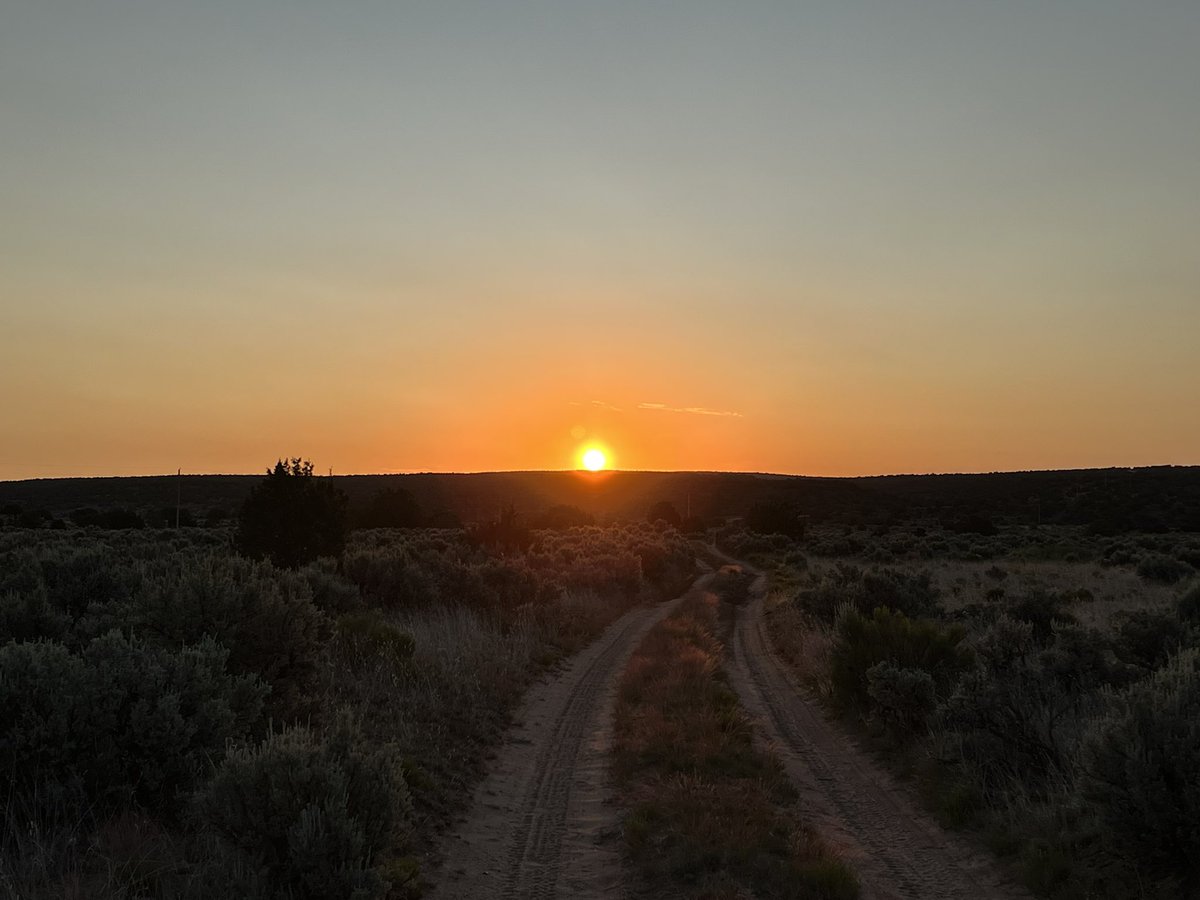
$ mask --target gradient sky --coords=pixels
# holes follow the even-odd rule
[[[597,440],[620,467],[848,474],[1200,463],[1200,3],[1020,0],[897,2],[425,2],[5,2],[0,9],[0,478],[85,474],[260,471],[281,455],[303,455],[336,472],[571,468],[579,445]]]

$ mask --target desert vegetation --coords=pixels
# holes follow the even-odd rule
[[[691,596],[639,648],[619,689],[614,766],[627,807],[625,847],[649,883],[699,896],[793,896],[851,896],[854,882],[810,827],[769,749],[758,743],[721,667],[731,611],[746,601],[747,582],[703,541],[770,573],[767,619],[777,651],[853,736],[871,746],[947,826],[968,829],[1038,893],[1051,898],[1193,896],[1199,888],[1193,835],[1200,805],[1191,788],[1197,753],[1200,537],[1188,528],[1191,507],[1153,485],[1179,485],[1186,472],[1115,476],[1109,493],[1080,476],[1013,476],[1041,499],[1010,498],[1010,477],[944,482],[870,480],[779,489],[775,482],[686,480],[683,498],[659,478],[645,494],[614,492],[629,514],[614,519],[587,496],[555,489],[528,512],[489,493],[473,517],[459,493],[319,477],[304,460],[282,461],[236,497],[214,494],[192,510],[111,494],[106,501],[64,502],[50,510],[7,503],[0,510],[0,891],[19,897],[418,897],[426,887],[431,849],[465,802],[530,681],[582,648],[634,605],[681,594],[700,555],[717,570],[708,596]]]
[[[674,896],[705,898],[765,897],[852,898],[858,896],[858,881],[796,809],[796,796],[778,761],[754,742],[752,727],[722,669],[719,604],[744,600],[746,577],[727,569],[717,574],[711,591],[693,590],[672,614],[654,628],[636,650],[621,681],[616,710],[613,767],[629,809],[623,830],[630,855],[651,886]]]
[[[643,524],[530,531],[522,547],[458,529],[346,530],[340,503],[304,465],[280,464],[231,526],[198,529],[4,528],[0,543],[0,893],[17,897],[405,897],[421,893],[423,856],[478,777],[486,754],[530,679],[591,640],[607,623],[635,604],[675,592],[689,580],[694,559],[686,542],[670,529]],[[304,540],[270,525],[279,506],[309,518]],[[374,510],[382,517],[409,508],[403,498],[389,497]]]
[[[948,529],[935,522],[911,522],[885,528],[816,525],[801,539],[730,526],[718,538],[727,551],[755,560],[772,574],[768,614],[775,646],[834,716],[908,782],[946,826],[973,830],[1036,894],[1056,898],[1193,897],[1200,888],[1195,836],[1200,804],[1191,787],[1200,743],[1200,686],[1196,534],[1185,532],[1100,534],[1101,529],[1000,523],[999,527]]]

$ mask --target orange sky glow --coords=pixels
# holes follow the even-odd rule
[[[831,475],[1199,463],[1200,173],[1200,5],[964,4],[960,2],[832,4],[509,4],[423,5],[157,4],[146,1],[103,10],[94,4],[17,4],[0,31],[0,261],[0,480],[48,476],[262,471],[278,457],[300,455],[338,473],[571,469],[594,444],[620,469],[761,471]]]

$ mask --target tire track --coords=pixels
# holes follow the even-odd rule
[[[955,840],[915,807],[903,790],[826,720],[818,707],[803,691],[771,646],[763,614],[765,577],[758,573],[749,602],[737,609],[731,648],[730,678],[747,709],[761,724],[801,795],[805,815],[856,869],[862,881],[864,900],[991,900],[1028,900],[1028,895],[1005,882],[990,859]]]
[[[607,755],[611,740],[611,717],[616,682],[631,654],[650,628],[680,603],[685,594],[672,601],[634,609],[608,627],[598,639],[574,657],[563,673],[530,689],[489,774],[476,791],[471,812],[444,841],[440,855],[444,861],[438,882],[428,895],[435,900],[467,900],[489,898],[543,900],[567,896],[575,900],[623,897],[619,821],[608,784]],[[691,591],[700,589],[712,575],[698,578]]]

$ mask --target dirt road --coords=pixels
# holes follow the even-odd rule
[[[609,627],[594,643],[576,655],[564,671],[529,691],[487,777],[477,789],[470,812],[441,845],[442,866],[429,896],[438,900],[517,900],[547,900],[562,897],[583,900],[624,897],[621,857],[620,824],[607,769],[616,683],[633,651],[652,626],[679,604],[683,598],[632,610]],[[690,590],[702,590],[712,575],[700,577]]]
[[[765,737],[773,744],[800,795],[807,819],[836,847],[861,877],[864,900],[1001,900],[1028,900],[1028,895],[1005,882],[990,859],[945,832],[917,808],[897,784],[823,717],[820,709],[794,681],[785,663],[775,654],[767,636],[763,609],[765,577],[757,576],[748,602],[737,609],[730,651],[729,676],[748,713],[754,717]]]

